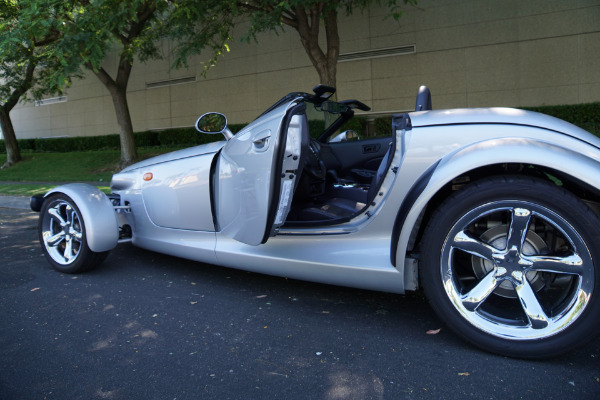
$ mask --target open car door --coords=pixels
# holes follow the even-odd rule
[[[294,190],[302,170],[302,153],[307,148],[309,139],[308,124],[305,112],[306,108],[303,102],[291,101],[280,106],[256,120],[230,139],[221,152],[217,160],[214,199],[216,221],[216,228],[221,234],[247,244],[254,245],[265,243],[269,237],[274,236],[285,220],[290,209]]]

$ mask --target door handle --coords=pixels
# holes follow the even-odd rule
[[[363,150],[363,154],[371,153],[375,153],[379,150],[380,146],[381,145],[375,144],[371,144],[369,145],[364,145],[362,146]]]
[[[271,136],[271,131],[269,130],[265,130],[253,135],[252,140],[253,143],[256,150],[257,151],[262,151],[260,152],[267,150],[269,146],[269,140]]]

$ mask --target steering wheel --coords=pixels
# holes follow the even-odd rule
[[[324,194],[325,193],[327,170],[325,164],[319,157],[320,145],[317,141],[311,139],[306,153],[304,166],[299,185],[303,188],[299,190],[298,189],[296,198],[300,196],[308,201]]]
[[[313,178],[319,181],[325,183],[327,171],[324,163],[319,156],[320,146],[318,142],[312,139],[310,140],[309,146],[309,150],[306,155],[308,155],[306,164],[303,169]]]

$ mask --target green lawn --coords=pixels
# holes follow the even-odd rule
[[[0,195],[25,196],[29,197],[38,194],[43,194],[47,192],[58,185],[52,184],[53,185],[41,184],[14,184],[0,184]],[[101,190],[106,193],[110,193],[110,188],[107,183],[104,185],[98,184],[97,187]]]
[[[79,181],[94,182],[104,191],[109,191],[108,187],[112,175],[116,170],[116,166],[120,157],[120,151],[116,150],[58,153],[40,153],[26,152],[22,153],[23,160],[12,167],[0,170],[0,194],[28,196],[39,193],[43,193],[62,182],[75,182]],[[146,148],[138,150],[142,159],[171,151],[176,150],[172,148],[167,149]],[[0,154],[0,166],[6,162],[6,154]]]
[[[84,181],[109,181],[120,156],[119,151],[108,151],[57,153],[22,153],[23,161],[9,168],[0,170],[0,181],[61,182]],[[6,154],[0,156],[0,165],[6,161]]]

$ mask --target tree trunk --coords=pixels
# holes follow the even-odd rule
[[[324,19],[326,38],[327,51],[326,58],[327,62],[325,67],[326,71],[324,75],[319,77],[326,80],[330,83],[326,83],[328,86],[337,87],[337,66],[340,49],[340,42],[337,19],[337,14],[335,10],[332,10],[325,15]]]
[[[137,161],[138,157],[137,149],[135,143],[133,128],[126,94],[126,88],[116,87],[109,89],[112,98],[116,116],[119,127],[121,154],[120,162],[118,167],[121,169]]]
[[[33,76],[37,63],[34,59],[29,59],[25,72],[24,78],[21,82],[12,92],[8,98],[0,108],[0,125],[5,143],[7,155],[7,161],[1,168],[9,167],[22,160],[13,125],[10,116],[11,110],[15,107],[22,95],[26,93],[32,85]]]
[[[303,46],[308,56],[316,70],[319,76],[320,83],[332,87],[336,88],[336,75],[340,44],[337,21],[337,14],[335,10],[331,10],[324,15],[324,20],[326,39],[326,52],[321,48],[319,42],[319,35],[321,19],[320,17],[325,5],[316,3],[312,9],[307,10],[303,7],[295,7],[296,22],[292,26],[297,30]]]
[[[108,90],[111,95],[120,132],[121,157],[119,165],[119,170],[137,161],[138,155],[133,132],[133,128],[126,95],[128,80],[132,71],[133,59],[130,55],[136,50],[133,44],[143,33],[144,28],[148,22],[153,17],[156,10],[156,2],[147,0],[141,3],[136,12],[136,17],[128,22],[126,29],[116,29],[113,33],[123,47],[119,61],[116,78],[114,79],[102,68],[98,69],[94,69],[91,63],[87,63],[87,67],[92,70]]]
[[[17,140],[12,122],[10,118],[10,110],[6,111],[4,107],[0,107],[0,127],[1,127],[6,149],[7,155],[7,161],[1,168],[9,167],[22,160]]]
[[[118,166],[119,170],[137,161],[138,157],[133,131],[133,128],[126,95],[128,79],[130,74],[132,65],[126,59],[122,54],[116,79],[114,79],[102,68],[94,72],[99,79],[105,86],[111,95],[116,116],[119,127],[120,142],[121,148],[121,158]],[[91,65],[87,64],[88,68],[92,69]]]

